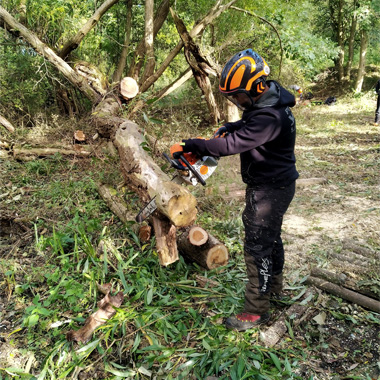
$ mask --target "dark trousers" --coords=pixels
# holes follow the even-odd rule
[[[269,310],[269,302],[270,294],[280,292],[282,288],[282,273],[284,265],[284,250],[281,235],[281,229],[284,215],[294,196],[295,192],[295,181],[291,185],[279,188],[274,188],[256,189],[248,187],[246,191],[246,205],[243,215],[243,221],[245,228],[244,255],[247,269],[248,283],[246,287],[244,312],[261,315]]]
[[[378,123],[380,120],[380,95],[378,95],[377,102],[377,106],[375,114],[375,123]]]

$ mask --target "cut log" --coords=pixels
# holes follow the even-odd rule
[[[206,243],[209,237],[207,232],[202,228],[198,226],[191,226],[185,231],[188,235],[189,242],[193,245],[198,246],[200,246]]]
[[[155,197],[155,201],[158,211],[165,216],[177,227],[186,227],[192,224],[195,219],[197,213],[195,197],[184,187],[173,182],[169,178],[152,159],[143,148],[146,143],[136,124],[128,120],[118,128],[115,135],[114,143],[119,152],[123,172],[129,187],[137,193],[143,201],[148,202]]]
[[[196,275],[195,278],[199,286],[203,288],[210,288],[219,287],[221,284],[218,282],[214,280],[204,277],[205,276]]]
[[[129,100],[133,98],[137,95],[139,91],[139,87],[135,79],[134,79],[130,77],[126,77],[121,80],[120,85],[120,93],[124,99]]]
[[[153,226],[156,238],[156,246],[160,264],[165,267],[179,260],[176,238],[176,230],[175,226],[171,224],[169,220],[160,219],[154,216],[152,218]]]
[[[290,308],[286,310],[278,320],[269,328],[265,331],[260,331],[260,338],[264,343],[266,347],[271,347],[275,346],[284,335],[287,330],[286,322],[291,316],[293,321],[293,326],[297,326],[299,324],[301,316],[304,314],[309,307],[308,305],[302,305],[299,303],[294,303]],[[304,293],[303,299],[306,299],[314,293],[309,289]]]
[[[311,276],[320,278],[331,282],[337,285],[340,285],[362,294],[371,298],[377,299],[379,296],[367,289],[363,288],[359,286],[357,281],[349,277],[343,273],[335,273],[318,267],[314,267],[311,271]]]
[[[98,310],[89,317],[87,318],[83,327],[76,331],[72,330],[67,333],[66,337],[68,341],[74,341],[82,343],[86,343],[90,340],[95,329],[102,325],[116,313],[115,307],[120,307],[124,299],[123,292],[120,292],[114,296],[112,296],[108,293],[102,300],[98,302]]]
[[[228,261],[228,251],[224,244],[211,235],[209,233],[206,243],[199,245],[195,245],[191,243],[189,237],[189,233],[192,229],[188,229],[178,237],[178,247],[180,252],[185,257],[195,262],[201,266],[206,269],[213,269],[222,266],[226,265]],[[200,232],[196,229],[196,233]]]
[[[380,313],[380,302],[378,301],[363,295],[327,281],[316,277],[311,276],[306,280],[308,284],[313,285],[321,289],[339,297],[373,311],[379,313]]]
[[[76,130],[74,133],[74,138],[75,142],[79,142],[81,143],[85,142],[86,138],[85,134],[80,130]]]

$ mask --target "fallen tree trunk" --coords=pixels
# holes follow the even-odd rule
[[[260,332],[260,338],[264,343],[266,347],[271,347],[275,346],[284,335],[286,333],[287,329],[286,321],[291,317],[294,322],[294,326],[297,326],[300,322],[301,317],[306,311],[310,307],[307,305],[302,305],[299,303],[294,303],[290,308],[286,310],[280,318],[269,328],[265,331]],[[305,292],[303,299],[309,298],[313,293],[310,289]]]
[[[6,119],[2,116],[0,114],[0,125],[1,125],[9,131],[9,132],[14,133],[15,129],[13,125]]]
[[[357,292],[374,299],[378,298],[379,296],[367,289],[364,289],[359,286],[356,281],[349,277],[343,273],[336,273],[320,268],[314,267],[311,271],[311,276],[326,280],[335,284],[343,286]]]
[[[72,330],[67,333],[66,337],[68,341],[74,341],[82,343],[86,343],[90,340],[95,329],[102,325],[116,313],[115,307],[120,307],[124,299],[123,292],[119,292],[114,296],[112,296],[108,293],[102,300],[98,302],[98,310],[89,317],[87,318],[83,327],[76,331]]]
[[[321,289],[339,297],[373,311],[379,313],[380,313],[380,302],[368,297],[337,285],[325,280],[316,277],[310,276],[307,280],[307,284],[313,285]]]
[[[205,269],[213,269],[227,264],[228,260],[228,251],[225,245],[204,230],[199,227],[195,226],[195,230],[191,228],[184,231],[178,238],[178,247],[183,256],[197,263]],[[205,243],[199,245],[199,242],[204,240],[204,235],[206,235],[207,239]]]
[[[169,178],[143,149],[145,141],[136,124],[130,121],[125,121],[118,129],[115,134],[114,143],[119,152],[123,173],[129,186],[138,194],[143,201],[147,202],[155,197],[155,201],[158,211],[165,216],[177,227],[185,227],[191,225],[195,219],[197,213],[196,206],[196,199],[186,188],[171,181]]]

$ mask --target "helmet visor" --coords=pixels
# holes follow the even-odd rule
[[[254,102],[251,96],[245,91],[243,92],[235,92],[232,94],[222,93],[225,97],[233,103],[240,109],[244,111],[246,111],[250,109],[254,104]]]

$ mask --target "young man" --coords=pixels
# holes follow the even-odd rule
[[[295,162],[294,148],[296,135],[296,124],[290,108],[296,104],[294,96],[274,81],[265,81],[270,71],[264,59],[251,49],[247,49],[238,53],[227,62],[221,74],[219,89],[222,94],[243,110],[242,119],[236,122],[224,124],[213,137],[226,137],[207,140],[197,139],[182,140],[182,144],[173,145],[171,151],[174,158],[183,152],[193,152],[200,156],[210,155],[219,157],[240,153],[242,179],[247,184],[245,209],[243,213],[243,221],[245,228],[244,254],[247,270],[248,280],[245,296],[245,304],[243,312],[226,320],[226,327],[243,331],[268,321],[271,295],[280,293],[282,289],[282,275],[284,263],[284,250],[281,238],[281,228],[284,215],[295,193],[295,181],[298,177]]]
[[[380,78],[377,83],[376,88],[375,90],[378,96],[377,99],[377,107],[375,113],[375,121],[374,123],[376,126],[379,125],[380,117]]]

